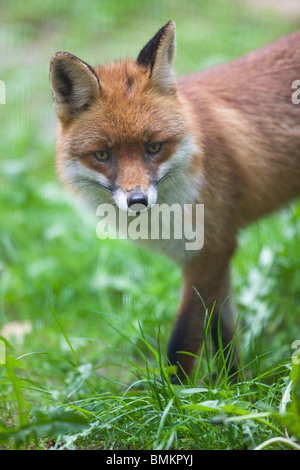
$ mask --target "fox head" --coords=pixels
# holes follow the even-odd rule
[[[92,67],[69,53],[59,52],[52,57],[50,68],[50,78],[55,110],[60,122],[60,128],[57,146],[57,165],[60,178],[81,192],[92,197],[97,206],[101,202],[112,202],[122,210],[127,210],[137,203],[144,208],[158,202],[167,202],[168,184],[178,191],[177,180],[187,171],[195,145],[193,139],[188,136],[186,116],[182,108],[182,102],[178,95],[176,78],[173,66],[175,51],[175,24],[168,21],[146,45],[141,51],[136,61],[128,59],[108,65]]]

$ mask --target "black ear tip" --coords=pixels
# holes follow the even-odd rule
[[[57,52],[52,56],[51,61],[51,62],[59,58],[71,56],[72,55],[68,53],[63,51],[59,51]]]
[[[176,25],[174,21],[173,20],[169,20],[162,28],[160,28],[159,32],[161,32],[163,36],[164,35],[172,30],[175,31],[176,29]]]
[[[52,71],[54,67],[56,67],[66,62],[66,59],[70,59],[69,60],[73,57],[70,53],[62,51],[58,51],[60,52],[56,52],[52,57],[50,63],[50,71]]]
[[[165,26],[164,28],[169,28],[167,29],[176,28],[176,23],[172,20],[170,20]]]
[[[154,63],[157,51],[160,46],[162,40],[172,29],[175,33],[175,21],[170,21],[164,25],[146,45],[141,51],[137,59],[137,63],[142,66],[148,66],[152,70]]]

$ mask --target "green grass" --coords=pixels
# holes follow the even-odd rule
[[[182,387],[170,384],[165,366],[165,349],[178,303],[180,288],[180,271],[169,259],[146,251],[124,241],[100,240],[96,237],[96,219],[78,210],[72,196],[57,182],[54,164],[56,121],[52,107],[48,78],[48,66],[52,54],[58,50],[66,50],[93,64],[130,55],[134,57],[155,31],[170,19],[176,20],[178,45],[176,68],[180,75],[234,58],[297,28],[297,23],[292,24],[274,14],[246,10],[235,3],[218,1],[191,1],[184,5],[179,1],[90,1],[88,9],[82,1],[41,2],[29,1],[1,2],[0,39],[2,55],[0,77],[6,84],[6,105],[1,105],[0,176],[1,227],[0,236],[0,329],[11,321],[31,321],[32,329],[22,340],[11,337],[6,344],[6,364],[0,367],[0,439],[4,448],[46,448],[52,443],[55,447],[117,449],[250,449],[270,443],[269,448],[292,448],[299,436],[299,369],[291,361],[293,341],[300,340],[299,250],[300,234],[300,206],[296,204],[282,212],[241,233],[239,249],[234,259],[233,272],[236,299],[243,333],[239,341],[243,362],[237,383],[232,381],[222,363],[222,351],[215,354],[209,349],[209,338],[196,365],[196,375]],[[216,369],[221,372],[214,381]]]

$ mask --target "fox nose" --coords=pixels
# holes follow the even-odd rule
[[[135,211],[139,211],[145,209],[148,205],[148,201],[147,196],[140,192],[134,192],[136,193],[132,193],[128,196],[127,201],[128,208],[130,208]]]

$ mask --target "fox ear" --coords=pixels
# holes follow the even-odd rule
[[[146,45],[141,51],[137,58],[137,62],[139,65],[148,67],[150,71],[150,77],[156,87],[161,91],[165,93],[174,93],[176,89],[176,76],[173,68],[173,64],[176,48],[176,43],[175,39],[176,31],[175,23],[173,21],[169,21],[166,25],[159,30],[156,34]]]
[[[64,52],[58,52],[52,57],[50,67],[50,81],[53,94],[55,109],[58,117],[66,119],[76,115],[80,111],[88,107],[91,102],[99,92],[100,88],[99,78],[94,70],[87,64],[71,54]]]

